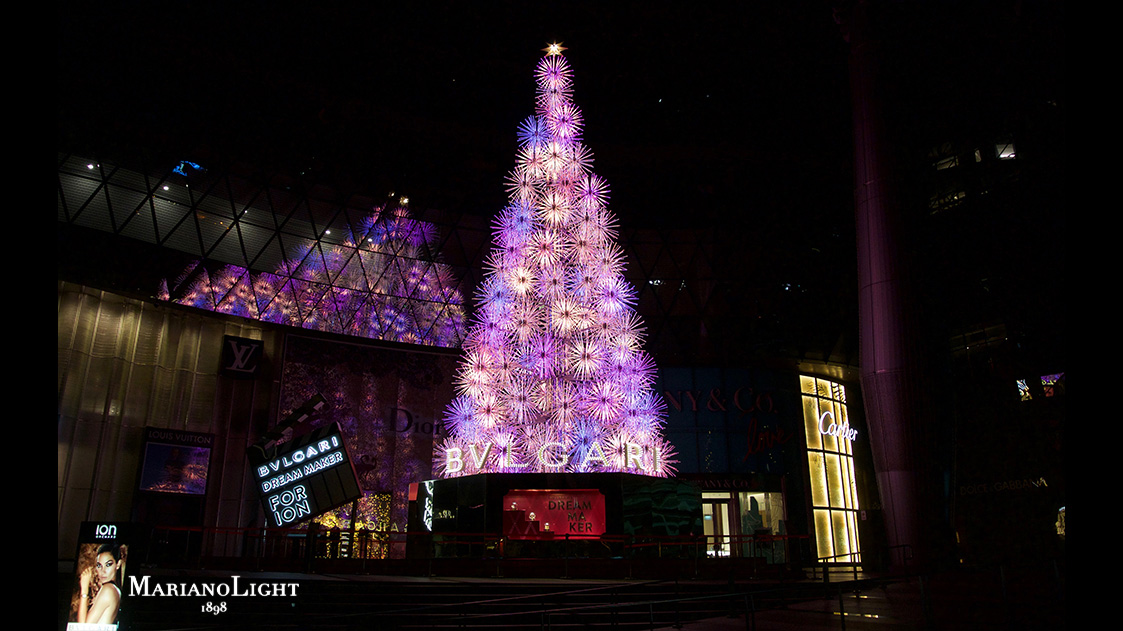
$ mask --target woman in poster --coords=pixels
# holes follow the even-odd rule
[[[95,564],[83,570],[79,576],[80,590],[80,598],[77,610],[77,623],[114,624],[117,619],[121,597],[121,590],[118,583],[119,571],[123,563],[124,546],[108,543],[100,546],[97,551]],[[94,595],[90,592],[96,583],[96,587]]]

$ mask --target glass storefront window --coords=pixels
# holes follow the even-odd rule
[[[704,492],[702,496],[703,506],[703,528],[706,539],[706,551],[708,557],[728,557],[731,553],[731,532],[729,515],[730,511],[731,492]]]
[[[740,555],[746,557],[762,557],[769,563],[781,563],[785,561],[785,541],[775,536],[786,534],[783,497],[782,493],[756,492],[741,492],[737,494],[740,513]]]
[[[818,557],[827,563],[861,563],[857,524],[857,513],[859,509],[855,483],[852,441],[856,432],[851,431],[847,412],[845,386],[828,380],[807,376],[800,376],[803,405],[809,476],[817,552]]]
[[[390,510],[391,494],[365,492],[356,505],[348,504],[323,514],[313,520],[320,526],[325,543],[319,555],[329,557],[386,558],[389,551]],[[351,515],[353,506],[357,506],[358,510],[354,524]],[[357,540],[352,544],[350,540],[353,525]]]
[[[782,493],[759,491],[747,492],[725,491],[702,492],[703,532],[706,538],[706,554],[711,557],[728,557],[732,556],[764,558],[768,563],[783,563],[786,559],[786,540],[779,535],[786,535],[784,502]]]

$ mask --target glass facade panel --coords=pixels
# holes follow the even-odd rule
[[[812,396],[803,396],[803,405],[805,424],[805,433],[807,437],[807,445],[809,449],[822,449],[822,438],[817,429],[817,425],[820,414],[818,407],[818,399]]]
[[[801,376],[801,387],[813,515],[818,556],[824,563],[860,563],[860,551],[857,526],[858,503],[854,473],[853,440],[854,434],[850,427],[846,403],[845,386],[839,383],[808,376]]]
[[[810,484],[812,495],[812,501],[814,506],[828,506],[829,500],[827,489],[824,456],[823,452],[809,452],[808,456],[809,460]]]
[[[846,508],[847,502],[847,496],[843,482],[843,467],[840,463],[840,458],[838,454],[828,453],[824,456],[829,499],[829,506],[836,508]]]
[[[815,394],[815,386],[816,378],[805,376],[801,376],[800,379],[801,393],[806,394]]]
[[[847,513],[843,511],[833,511],[830,513],[834,546],[833,555],[849,555],[854,551],[851,547],[851,543]],[[831,560],[833,562],[853,562],[850,558],[839,556]]]
[[[817,552],[820,557],[830,556],[834,554],[832,532],[829,511],[815,510],[813,515],[815,526],[815,534],[817,545]]]

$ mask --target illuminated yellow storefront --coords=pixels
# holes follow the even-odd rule
[[[815,536],[818,558],[827,563],[861,563],[858,529],[859,507],[855,479],[853,443],[859,433],[850,426],[847,410],[845,387],[839,383],[811,376],[801,376],[800,380]]]

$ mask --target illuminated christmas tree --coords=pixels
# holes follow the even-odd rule
[[[463,346],[464,358],[456,379],[457,395],[445,412],[446,439],[436,447],[435,468],[442,478],[490,472],[627,472],[666,477],[673,473],[674,451],[662,436],[666,407],[653,390],[656,365],[642,347],[644,327],[634,308],[636,290],[623,278],[624,254],[617,244],[617,221],[607,207],[608,185],[592,172],[592,152],[581,143],[582,113],[572,100],[572,74],[560,45],[549,46],[535,73],[538,83],[536,113],[519,126],[517,165],[507,181],[510,201],[494,221],[494,244],[486,263],[486,275],[478,291],[478,310]]]

